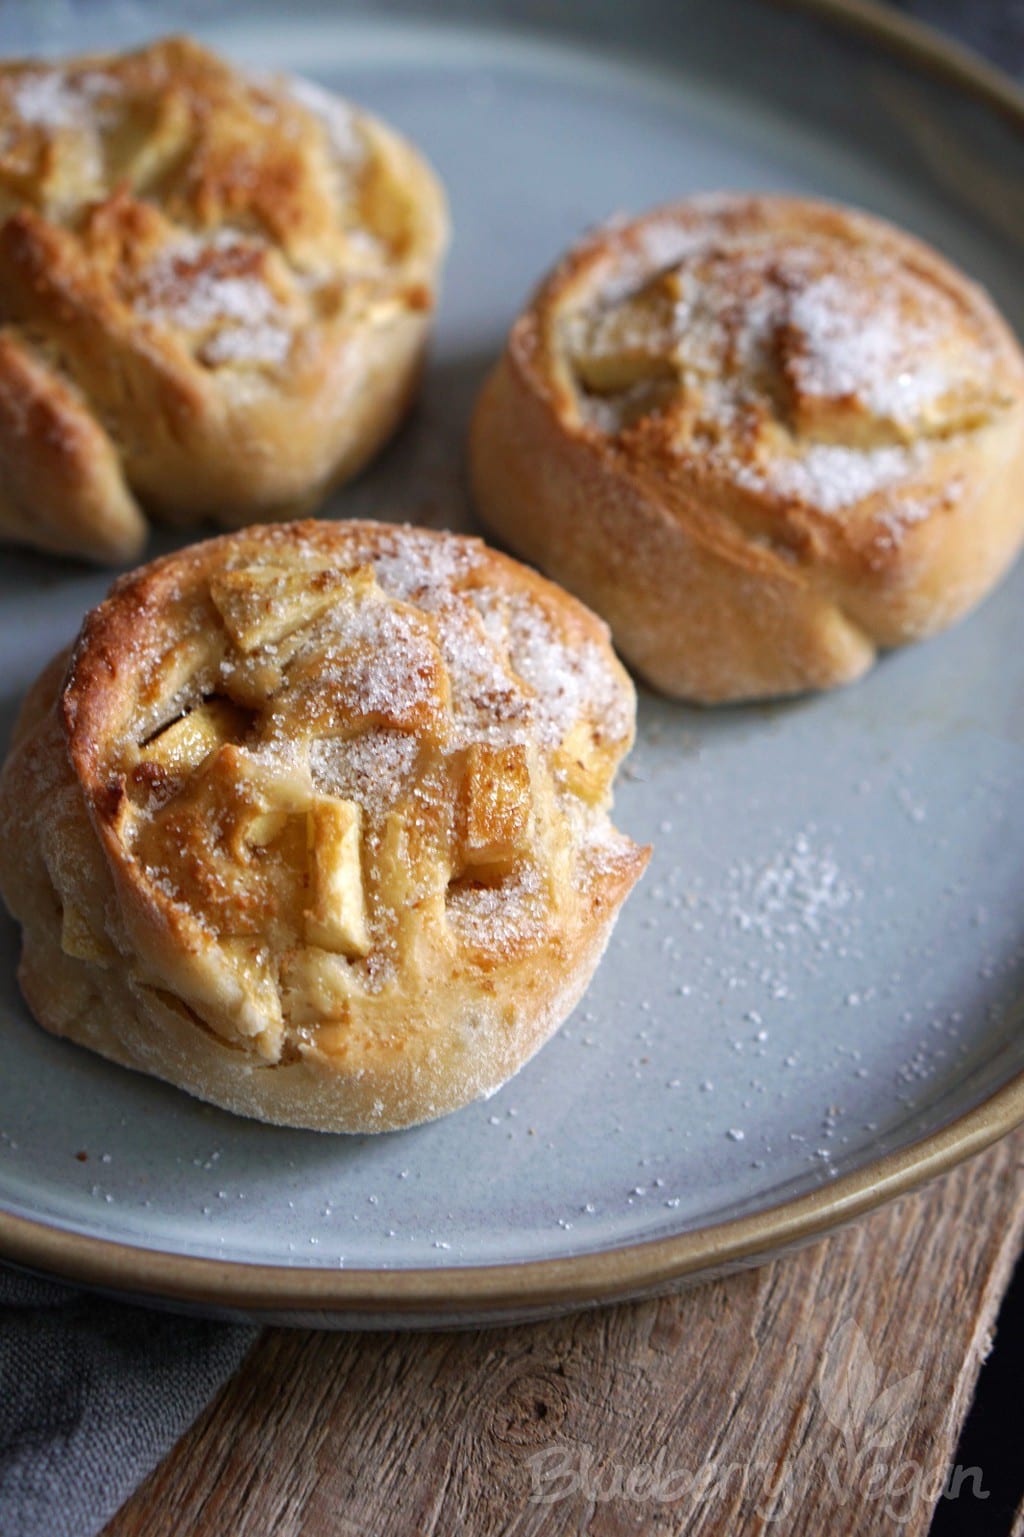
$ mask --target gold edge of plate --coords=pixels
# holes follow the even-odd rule
[[[484,1315],[606,1302],[656,1291],[691,1277],[742,1266],[818,1238],[944,1173],[1024,1123],[1024,1071],[977,1106],[925,1138],[801,1196],[748,1216],[683,1234],[560,1259],[438,1269],[380,1270],[308,1270],[186,1256],[91,1237],[0,1211],[0,1257],[29,1270],[133,1297],[251,1312],[313,1312],[438,1319],[473,1308]],[[804,12],[863,35],[921,70],[979,98],[1024,130],[1024,92],[1007,76],[962,45],[948,40],[918,20],[884,10],[875,0],[765,0],[776,6]]]
[[[747,1216],[665,1239],[643,1240],[626,1246],[559,1259],[436,1269],[305,1269],[180,1255],[93,1238],[0,1211],[0,1255],[24,1268],[104,1290],[186,1304],[212,1304],[237,1311],[357,1313],[367,1317],[413,1315],[439,1320],[472,1307],[482,1315],[506,1311],[539,1312],[546,1308],[613,1301],[665,1289],[696,1274],[724,1273],[816,1239],[933,1179],[986,1148],[1024,1122],[1024,1072],[980,1104],[926,1138],[798,1198]]]
[[[997,108],[1020,127],[1024,127],[1024,89],[1010,76],[967,45],[939,32],[926,23],[873,0],[762,0],[777,8],[802,11],[861,35],[918,68],[978,97],[989,106]]]

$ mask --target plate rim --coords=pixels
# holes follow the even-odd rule
[[[1024,1071],[979,1104],[934,1133],[797,1198],[751,1214],[665,1238],[651,1239],[559,1259],[406,1269],[295,1267],[176,1254],[93,1237],[0,1211],[0,1256],[28,1269],[118,1294],[195,1306],[205,1304],[243,1312],[357,1313],[372,1318],[442,1318],[471,1310],[480,1315],[518,1308],[525,1314],[555,1307],[605,1303],[649,1294],[686,1280],[743,1268],[823,1236],[939,1176],[998,1141],[1024,1121]]]
[[[187,1255],[95,1237],[0,1209],[0,1258],[22,1268],[119,1295],[188,1306],[270,1314],[313,1311],[389,1322],[519,1310],[524,1315],[554,1308],[604,1303],[667,1289],[671,1284],[757,1263],[781,1251],[812,1241],[941,1175],[1024,1124],[1024,1070],[977,1105],[938,1130],[799,1197],[781,1201],[756,1212],[666,1238],[646,1239],[556,1259],[410,1269],[295,1267]],[[878,0],[762,0],[776,8],[805,12],[838,28],[865,36],[912,66],[978,98],[1024,130],[1024,90],[998,68],[918,19],[884,9]]]

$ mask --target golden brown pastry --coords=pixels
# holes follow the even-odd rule
[[[0,537],[102,560],[129,560],[143,546],[146,513],[181,524],[211,517],[233,526],[315,505],[331,484],[356,472],[392,431],[410,398],[427,334],[447,225],[443,192],[418,152],[384,125],[305,81],[243,75],[189,39],[178,37],[127,54],[0,65]]]
[[[984,293],[928,247],[877,218],[796,198],[701,197],[599,230],[566,256],[513,327],[506,351],[479,400],[471,441],[472,477],[481,516],[508,545],[570,588],[609,620],[620,653],[650,682],[668,694],[708,702],[787,694],[845,683],[867,670],[878,650],[927,636],[963,615],[1007,569],[1024,536],[1024,364],[1016,342]]]
[[[493,1091],[531,1056],[571,1010],[595,969],[620,906],[648,860],[608,819],[613,773],[634,736],[634,692],[600,621],[556,587],[476,540],[391,525],[322,522],[260,527],[199,544],[123,577],[86,620],[74,650],[51,665],[28,698],[0,782],[0,891],[24,931],[20,979],[30,1009],[46,1028],[245,1116],[326,1130],[378,1131],[429,1119]]]

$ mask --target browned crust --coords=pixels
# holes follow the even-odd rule
[[[0,535],[19,542],[108,562],[137,557],[144,541],[145,514],[183,525],[209,518],[230,526],[309,511],[337,484],[357,473],[398,426],[415,390],[432,321],[435,287],[448,236],[444,193],[433,171],[409,143],[367,114],[359,114],[360,131],[388,183],[402,189],[408,237],[364,306],[318,299],[280,366],[206,366],[173,322],[156,324],[124,296],[155,255],[177,249],[174,243],[238,224],[256,244],[239,253],[239,274],[275,284],[275,270],[305,274],[315,249],[320,284],[351,282],[342,266],[331,279],[335,232],[321,227],[319,192],[289,133],[257,143],[196,133],[192,182],[173,164],[164,173],[140,168],[141,187],[107,186],[72,228],[65,220],[63,201],[30,179],[18,199],[18,177],[0,158],[0,307]],[[67,61],[71,71],[93,71],[134,89],[151,85],[153,123],[146,129],[160,152],[186,102],[201,120],[205,93],[218,119],[237,110],[238,75],[189,39],[169,39],[136,53]],[[198,286],[208,266],[228,259],[211,247],[195,262]],[[286,95],[267,82],[263,93],[280,111]],[[16,80],[30,65],[0,69],[0,82]],[[31,411],[9,408],[30,389]]]
[[[922,638],[960,618],[990,589],[1016,555],[1024,532],[1024,501],[1017,490],[1024,472],[1024,364],[1017,343],[985,294],[925,244],[868,215],[799,199],[719,197],[666,206],[632,222],[601,228],[571,251],[546,279],[513,327],[504,354],[479,397],[470,439],[471,480],[481,517],[503,541],[582,597],[609,621],[619,650],[646,679],[668,694],[706,702],[795,693],[851,681],[870,667],[878,649]],[[879,497],[841,519],[813,505],[750,490],[691,457],[681,465],[657,416],[617,439],[581,419],[575,387],[557,340],[559,319],[634,264],[642,272],[644,243],[654,229],[680,236],[711,226],[724,237],[736,230],[805,229],[882,246],[950,295],[992,352],[994,372],[1009,403],[991,425],[937,444],[918,473],[901,487],[928,500],[928,516],[902,522]]]
[[[89,615],[70,657],[57,658],[31,692],[0,780],[0,891],[24,930],[20,985],[39,1023],[117,1062],[153,1074],[240,1114],[323,1130],[376,1131],[429,1119],[496,1089],[538,1049],[576,1003],[600,957],[620,906],[646,865],[650,852],[623,840],[613,861],[590,873],[561,926],[511,960],[468,967],[403,1000],[390,1015],[379,1007],[354,1020],[348,1043],[323,1050],[287,1048],[276,1063],[211,1029],[188,999],[192,968],[203,964],[204,946],[194,916],[140,868],[122,839],[123,781],[111,772],[110,746],[133,720],[147,666],[227,553],[246,559],[269,549],[282,554],[298,542],[318,554],[344,559],[351,538],[357,538],[362,557],[376,538],[394,541],[391,525],[304,523],[226,535],[163,558],[115,583],[107,600]],[[467,541],[481,561],[476,575],[493,587],[528,594],[561,624],[567,637],[600,645],[624,698],[631,696],[628,680],[611,653],[604,624],[546,580],[476,541]],[[67,903],[88,914],[112,952],[102,965],[62,949],[62,912]]]

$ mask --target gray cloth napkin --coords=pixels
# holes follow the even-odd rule
[[[241,1362],[259,1330],[179,1317],[87,1296],[73,1289],[0,1269],[0,1537],[93,1537],[161,1460]]]
[[[0,1269],[0,1537],[93,1537],[165,1455],[239,1365],[258,1334],[256,1329],[177,1317],[83,1295],[71,1289]],[[897,6],[959,36],[1013,73],[1024,74],[1024,0],[894,0]]]

